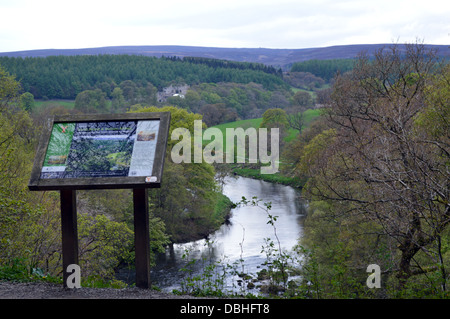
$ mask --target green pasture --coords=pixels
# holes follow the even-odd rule
[[[258,129],[262,121],[262,118],[253,119],[243,120],[232,122],[220,124],[212,127],[217,128],[222,132],[224,149],[226,149],[226,128],[242,128],[245,130],[252,127]],[[305,111],[305,123],[304,127],[308,127],[311,122],[319,116],[321,111],[318,109],[309,109]],[[286,137],[284,141],[288,142],[295,138],[298,134],[298,130],[290,128]],[[204,146],[212,142],[209,140],[203,140]]]
[[[68,109],[73,109],[75,104],[75,101],[73,100],[35,100],[34,105],[35,109],[37,109],[49,107],[54,107],[61,106]]]

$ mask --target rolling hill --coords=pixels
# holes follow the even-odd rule
[[[49,49],[8,52],[0,52],[0,56],[21,57],[42,57],[58,55],[78,55],[121,54],[151,56],[162,57],[160,56],[193,57],[202,57],[236,61],[243,62],[256,62],[284,69],[288,68],[292,63],[315,59],[333,59],[352,58],[357,56],[362,51],[372,54],[377,50],[383,47],[389,46],[392,44],[362,44],[300,49],[278,49],[256,48],[230,48],[208,47],[186,46],[116,46],[93,48],[71,49]],[[437,49],[440,56],[450,57],[450,45],[425,45],[429,48]]]

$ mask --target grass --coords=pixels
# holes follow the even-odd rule
[[[300,91],[304,92],[309,93],[312,99],[316,99],[317,97],[317,93],[315,91],[305,90],[307,89],[296,88],[292,87],[291,90],[295,93]]]
[[[217,191],[216,196],[218,197],[216,203],[214,210],[213,216],[212,217],[215,221],[215,223],[219,226],[223,224],[229,217],[230,211],[233,204],[229,198],[223,194]]]
[[[290,177],[283,175],[279,172],[274,174],[261,174],[260,169],[248,168],[242,168],[236,167],[232,169],[234,173],[240,176],[248,177],[250,178],[263,180],[268,182],[286,185],[298,188],[300,188],[304,186],[307,180],[303,180],[297,177]]]
[[[258,129],[262,121],[262,118],[253,119],[243,120],[227,123],[221,124],[211,127],[220,129],[222,133],[224,149],[226,149],[226,128],[232,128],[234,129],[240,127],[244,129],[254,127],[252,128]],[[309,109],[305,111],[305,123],[304,127],[306,127],[315,119],[320,115],[320,109]],[[294,139],[298,135],[298,130],[290,128],[286,137],[284,141],[288,142]],[[204,145],[210,143],[210,141],[204,141]]]
[[[73,100],[51,99],[53,100],[35,100],[34,107],[36,110],[41,108],[52,107],[63,107],[67,109],[74,109],[75,104],[75,100],[74,100]],[[107,110],[111,109],[111,101],[107,99],[106,104],[106,108]]]
[[[61,106],[68,109],[73,109],[75,104],[75,101],[73,100],[45,100],[47,101],[41,100],[35,100],[35,109],[46,108],[44,107],[55,106]]]
[[[244,129],[251,128],[249,127],[259,128],[260,125],[262,121],[262,118],[257,118],[255,119],[241,120],[233,122],[225,123],[214,126],[213,127],[215,128],[219,128],[222,132],[224,135],[226,128],[234,128],[241,127]]]

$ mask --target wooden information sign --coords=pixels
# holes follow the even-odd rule
[[[150,288],[150,255],[148,205],[148,188],[160,188],[170,123],[170,112],[160,112],[158,113],[134,113],[99,115],[95,114],[85,115],[56,116],[48,121],[44,129],[36,155],[28,187],[34,191],[59,190],[61,199],[61,213],[64,286],[68,275],[65,270],[69,264],[78,264],[78,250],[76,200],[76,190],[87,189],[108,189],[133,188],[135,240],[136,286],[142,288]]]

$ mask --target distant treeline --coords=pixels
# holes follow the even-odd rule
[[[313,60],[309,60],[307,61],[294,63],[291,68],[291,72],[308,72],[323,79],[328,82],[335,77],[336,73],[338,72],[342,74],[353,69],[354,65],[354,59],[341,59],[323,60],[319,60],[315,59]]]
[[[185,59],[171,58],[162,58],[126,55],[85,55],[83,56],[51,56],[44,58],[22,58],[0,57],[0,64],[10,73],[16,76],[20,81],[24,90],[33,94],[35,98],[64,99],[75,99],[78,93],[98,87],[102,84],[118,84],[124,81],[129,80],[144,86],[149,83],[159,89],[174,83],[185,83],[191,85],[203,83],[217,83],[221,82],[248,83],[252,82],[263,85],[265,89],[274,89],[278,87],[288,87],[276,69],[253,63],[221,61],[221,60],[189,58]]]
[[[241,62],[226,60],[215,59],[211,58],[195,57],[184,57],[182,61],[199,64],[204,64],[216,68],[228,68],[244,70],[251,69],[249,70],[261,71],[281,77],[283,76],[283,72],[281,68],[277,69],[272,66],[267,65],[260,63]]]

